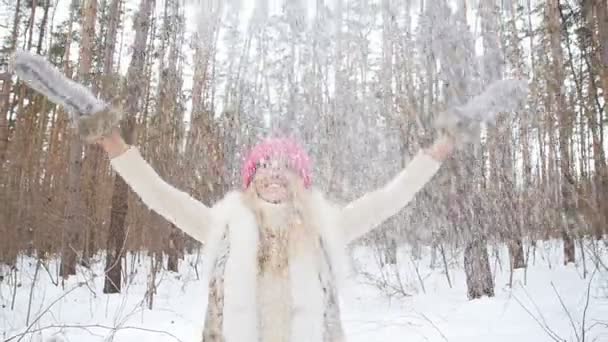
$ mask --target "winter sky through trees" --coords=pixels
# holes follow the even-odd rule
[[[196,44],[206,44],[198,40],[195,34],[204,35],[219,15],[223,25],[218,28],[216,57],[219,63],[245,55],[255,56],[255,52],[235,49],[227,36],[230,31],[235,29],[242,38],[252,34],[258,24],[267,22],[270,18],[279,18],[290,5],[296,13],[291,19],[301,30],[311,30],[315,28],[315,18],[324,10],[334,14],[339,0],[326,1],[300,0],[291,1],[277,0],[182,0],[188,39],[182,48],[183,58],[187,61],[184,66],[184,92],[192,89],[191,78],[193,74],[193,49]],[[370,61],[369,68],[378,71],[382,54],[382,20],[381,9],[383,5],[382,1],[360,1],[361,11],[366,14],[365,23],[371,25],[364,34],[369,44],[367,57]],[[483,42],[480,32],[479,1],[470,1],[466,9],[466,18],[474,38],[474,50],[478,58],[484,55]],[[410,33],[417,32],[419,18],[424,1],[411,1],[409,7],[410,17],[408,21],[402,18],[393,18],[398,27]],[[68,19],[71,0],[55,0],[52,16],[56,25]],[[121,5],[127,14],[122,20],[125,28],[133,27],[133,16],[139,4],[138,0],[127,0]],[[123,53],[125,57],[129,56],[129,45],[133,37],[133,31],[126,30],[122,34],[120,44],[117,53]],[[336,22],[330,22],[318,29],[330,37],[334,37],[338,29]],[[533,27],[537,27],[542,21],[542,13],[538,12],[530,17]],[[524,53],[529,56],[530,37],[522,37],[521,44]],[[457,11],[460,0],[451,0],[446,2],[453,11]],[[156,13],[162,12],[165,1],[156,1]],[[12,12],[8,11],[1,15],[8,23]],[[504,56],[498,55],[496,63],[504,64]],[[217,96],[222,97],[222,84],[218,84]],[[120,73],[126,73],[127,63],[122,63]],[[75,48],[72,52],[72,57],[76,59],[78,52]],[[3,35],[8,35],[8,28],[0,30]],[[333,91],[334,87],[329,78],[329,90]],[[532,6],[538,6],[538,1],[532,1]],[[186,111],[186,121],[190,112]],[[405,11],[404,7],[396,11]],[[317,8],[322,4],[324,9]],[[506,6],[513,0],[508,0]],[[344,24],[342,30],[348,27]],[[440,60],[437,67],[441,67]],[[42,12],[36,15],[42,16]],[[423,35],[420,39],[426,39]]]

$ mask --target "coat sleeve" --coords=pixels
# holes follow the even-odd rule
[[[215,215],[214,210],[185,193],[166,183],[143,158],[137,148],[131,146],[127,151],[120,155],[111,159],[111,166],[125,181],[150,209],[156,212],[195,239],[204,243],[208,237],[210,228]]]
[[[425,184],[431,180],[441,166],[441,162],[437,161],[423,151],[420,151],[406,167],[398,175],[382,188],[372,191],[353,201],[341,209],[339,216],[340,226],[344,231],[344,236],[347,243],[356,239],[369,232],[384,221],[397,213],[411,201],[419,190],[423,188]]]

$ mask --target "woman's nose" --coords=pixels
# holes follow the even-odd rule
[[[280,177],[281,175],[281,170],[282,169],[273,167],[274,168],[271,168],[270,176],[275,179]]]

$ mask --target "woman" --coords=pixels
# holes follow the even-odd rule
[[[420,151],[403,171],[385,186],[343,206],[333,204],[312,186],[311,161],[300,146],[288,139],[269,139],[254,147],[242,167],[243,189],[229,193],[215,205],[209,207],[163,181],[142,157],[136,147],[127,145],[114,128],[121,116],[81,86],[65,78],[42,58],[18,51],[13,58],[13,68],[26,83],[67,109],[85,140],[99,144],[108,154],[113,168],[141,198],[145,204],[194,238],[204,243],[210,281],[209,286],[209,299],[203,335],[204,342],[240,342],[244,341],[289,342],[344,341],[338,304],[337,286],[344,273],[346,245],[374,228],[408,204],[419,190],[429,181],[456,146],[475,137],[480,121],[491,121],[498,112],[512,109],[525,93],[525,87],[518,81],[499,81],[468,104],[440,114],[437,125],[447,133],[429,148]]]

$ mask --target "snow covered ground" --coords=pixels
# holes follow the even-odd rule
[[[439,341],[462,342],[493,341],[500,342],[557,341],[608,341],[608,274],[605,268],[596,272],[589,252],[586,263],[587,275],[583,279],[583,264],[561,266],[561,245],[557,242],[539,244],[525,277],[523,270],[518,270],[513,277],[513,288],[509,287],[509,267],[505,250],[501,249],[490,257],[496,281],[496,297],[470,301],[466,297],[465,280],[460,258],[451,258],[449,273],[453,288],[449,287],[441,264],[431,270],[429,251],[424,249],[420,260],[413,259],[405,247],[399,254],[399,274],[404,291],[412,295],[407,297],[394,296],[389,297],[377,288],[368,284],[368,278],[359,275],[348,280],[342,291],[343,318],[349,342],[389,341]],[[0,336],[2,340],[19,341],[199,341],[206,302],[205,280],[198,280],[193,264],[197,257],[191,256],[181,266],[179,274],[162,271],[157,280],[158,286],[152,311],[148,309],[145,299],[149,259],[143,259],[122,294],[106,295],[102,293],[103,277],[99,276],[102,264],[98,262],[92,271],[80,267],[78,276],[59,286],[52,284],[57,279],[55,262],[39,269],[36,284],[31,291],[37,262],[30,258],[20,258],[16,291],[8,269],[3,269],[4,280],[0,284]],[[390,266],[380,270],[376,265],[371,249],[359,248],[352,252],[357,266],[375,276],[384,275],[393,282],[397,277]],[[603,245],[603,263],[608,266],[608,250]],[[131,262],[136,260],[129,257],[127,273],[131,271]],[[585,336],[581,333],[584,316]]]

